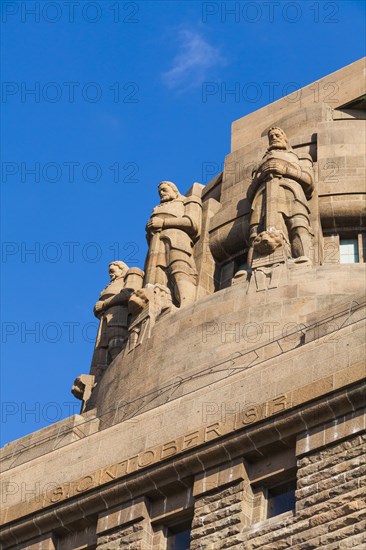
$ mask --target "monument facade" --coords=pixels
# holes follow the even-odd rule
[[[366,274],[365,147],[366,141],[365,60],[360,60],[318,81],[316,98],[313,84],[300,90],[298,103],[284,98],[233,123],[231,152],[226,157],[223,171],[205,186],[194,182],[184,196],[171,181],[158,184],[159,201],[146,225],[148,250],[144,271],[115,261],[109,267],[111,282],[103,291],[93,310],[101,323],[91,364],[74,382],[72,393],[82,401],[80,413],[5,446],[2,452],[2,549],[82,550],[174,550],[337,549],[366,548],[365,292]],[[329,104],[329,84],[338,91]]]

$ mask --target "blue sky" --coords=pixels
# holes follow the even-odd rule
[[[2,2],[2,254],[2,444],[80,411],[79,404],[69,392],[75,376],[89,371],[97,323],[91,310],[108,278],[107,264],[115,258],[143,268],[146,251],[144,227],[157,200],[157,183],[165,178],[175,182],[183,193],[196,181],[206,183],[219,170],[230,149],[231,122],[365,55],[365,5],[362,1],[312,2],[224,2],[168,1],[115,2],[107,0],[96,2]],[[237,86],[241,97],[226,93]]]

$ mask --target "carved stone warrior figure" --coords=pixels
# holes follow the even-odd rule
[[[107,367],[113,360],[124,348],[126,344],[128,333],[128,302],[131,295],[135,290],[142,287],[143,277],[143,271],[137,268],[129,268],[124,262],[116,261],[109,265],[110,282],[103,290],[94,308],[94,314],[100,321],[91,367],[90,374],[95,376],[95,382],[98,383]]]
[[[146,227],[149,250],[145,266],[145,286],[158,284],[168,287],[171,293],[174,306],[183,307],[195,301],[197,286],[197,273],[193,253],[194,244],[200,236],[201,227],[202,207],[201,199],[194,195],[187,197],[181,195],[174,183],[164,181],[159,184],[158,189],[160,197],[160,204],[154,208]]]
[[[290,244],[290,256],[297,261],[305,261],[309,258],[311,249],[313,232],[310,223],[310,210],[308,201],[312,195],[314,186],[313,164],[310,155],[303,155],[301,159],[289,145],[287,137],[283,130],[273,126],[268,132],[269,146],[259,166],[253,173],[253,181],[248,190],[247,197],[251,201],[250,228],[249,242],[252,254],[255,240],[263,232],[281,231]]]

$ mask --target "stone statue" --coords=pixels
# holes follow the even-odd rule
[[[95,383],[98,383],[107,367],[113,360],[124,348],[126,344],[128,333],[128,302],[131,295],[134,291],[142,287],[143,278],[144,272],[137,268],[129,268],[124,262],[118,261],[114,261],[109,266],[110,283],[104,288],[94,308],[94,314],[100,321],[91,367],[90,374],[95,376]]]
[[[172,296],[173,304],[178,307],[183,307],[195,301],[197,288],[197,273],[193,253],[194,244],[199,238],[201,229],[202,205],[200,197],[194,195],[187,197],[180,194],[174,183],[165,181],[159,184],[158,189],[161,203],[154,208],[146,227],[149,250],[145,266],[145,286],[150,284],[154,285],[158,284],[169,288]]]
[[[301,159],[289,145],[285,132],[281,128],[271,127],[268,132],[269,146],[259,166],[253,173],[253,180],[248,190],[247,196],[251,203],[250,226],[249,242],[250,246],[248,262],[250,266],[253,259],[253,254],[257,249],[257,254],[266,254],[270,249],[268,243],[273,241],[275,234],[277,239],[281,238],[284,244],[288,242],[288,256],[298,262],[309,262],[310,252],[312,245],[313,232],[311,227],[309,201],[314,189],[314,179],[312,158],[308,155],[303,155]]]

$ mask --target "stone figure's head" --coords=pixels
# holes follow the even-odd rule
[[[268,255],[274,252],[274,250],[283,244],[283,239],[282,232],[275,230],[268,230],[262,232],[254,239],[253,244],[255,251],[262,255]]]
[[[286,135],[284,131],[280,128],[276,127],[271,127],[268,132],[269,147],[268,150],[277,149],[285,149],[285,150],[289,148],[288,140]]]
[[[158,187],[158,190],[160,198],[161,203],[170,201],[175,199],[179,197],[179,193],[178,189],[174,183],[167,181],[161,181]]]
[[[76,398],[85,402],[88,400],[92,391],[95,386],[95,377],[96,376],[92,375],[80,374],[74,381],[71,391]],[[82,413],[85,406],[84,402],[82,409]]]
[[[120,261],[114,261],[109,264],[109,273],[111,281],[115,280],[117,278],[121,277],[125,275],[128,269],[128,267],[124,262]]]
[[[72,393],[77,399],[82,400],[85,390],[85,384],[81,379],[79,375],[74,381],[71,391]]]

